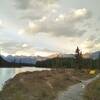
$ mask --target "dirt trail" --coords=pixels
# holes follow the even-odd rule
[[[99,73],[96,77],[89,79],[85,81],[82,81],[82,82],[69,87],[66,91],[59,93],[57,98],[55,99],[58,100],[83,100],[83,98],[85,87],[86,85],[95,80],[99,77],[100,77],[100,75]]]

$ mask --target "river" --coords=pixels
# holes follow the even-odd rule
[[[0,90],[1,90],[5,82],[6,81],[11,78],[12,78],[17,74],[22,72],[31,71],[29,72],[36,71],[47,70],[51,70],[48,68],[43,68],[29,67],[24,67],[20,68],[0,68]]]

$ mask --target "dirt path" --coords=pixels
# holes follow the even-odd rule
[[[86,85],[95,80],[99,77],[100,77],[100,75],[99,73],[96,77],[89,79],[85,81],[82,81],[82,83],[79,83],[72,86],[67,89],[68,90],[60,93],[59,93],[57,98],[55,99],[58,100],[83,100],[82,97],[83,99],[84,90],[86,89],[84,89]]]

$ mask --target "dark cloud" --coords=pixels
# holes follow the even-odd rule
[[[48,27],[44,26],[42,26],[39,32],[42,32],[47,33],[54,36],[64,36],[73,37],[82,36],[86,31],[85,30],[81,30],[77,28],[74,28],[76,27],[72,24],[73,25],[68,25],[68,23],[66,23],[62,25],[61,23],[57,23],[56,25],[52,24],[53,25],[48,25]]]
[[[50,5],[56,3],[54,2],[58,0],[15,0],[15,7],[19,9],[24,9],[37,8],[38,9],[40,7],[46,6],[50,4]]]
[[[31,4],[31,0],[15,0],[15,7],[21,9],[26,9],[30,8]]]
[[[55,2],[58,0],[14,0],[14,6],[16,10],[16,12],[18,12],[19,13],[18,18],[23,19],[31,19],[32,20],[41,18],[44,14],[46,14],[50,11],[50,7],[51,9],[54,4],[55,6]]]

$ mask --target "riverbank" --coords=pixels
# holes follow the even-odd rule
[[[31,72],[36,71],[49,70],[51,69],[47,68],[43,68],[31,67],[30,67],[24,67],[20,68],[0,68],[0,91],[1,91],[3,86],[5,82],[6,81],[10,79],[11,78],[12,78],[17,74],[24,72],[30,71]]]
[[[98,79],[89,84],[88,85],[86,88],[84,98],[84,100],[100,100],[100,78],[98,78]]]
[[[82,80],[87,79],[95,76],[96,75],[91,75],[89,74],[89,70],[83,70],[67,69],[59,69],[55,70],[41,71],[37,72],[39,71],[31,72],[26,72],[18,74],[12,79],[11,79],[8,81],[6,83],[3,88],[3,89],[0,93],[0,100],[54,100],[54,99],[57,95],[59,91],[63,91],[64,90],[70,86],[74,84],[79,83],[81,79]]]

